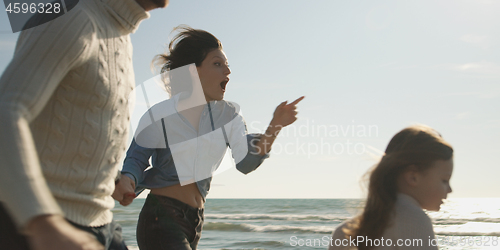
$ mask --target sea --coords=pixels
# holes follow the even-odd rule
[[[364,200],[360,199],[207,199],[205,206],[205,221],[198,249],[203,250],[244,249],[262,250],[281,249],[327,249],[329,244],[332,231],[341,223],[359,213],[364,205]],[[433,222],[435,232],[438,237],[437,243],[440,249],[477,249],[500,250],[500,198],[457,198],[447,200],[439,212],[427,212]],[[114,219],[122,225],[125,240],[130,250],[138,250],[135,234],[138,215],[145,199],[136,199],[131,205],[124,207],[116,203],[114,210]]]

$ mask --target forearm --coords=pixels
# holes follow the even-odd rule
[[[300,102],[305,97],[303,96],[288,104],[287,105],[287,101],[281,103],[276,109],[273,115],[273,118],[269,126],[266,131],[261,138],[256,144],[257,149],[260,155],[264,155],[268,153],[271,149],[272,145],[281,129],[295,122],[297,113],[296,108],[296,104]]]
[[[261,136],[259,141],[255,144],[256,150],[260,155],[264,155],[270,152],[272,146],[274,142],[282,128],[282,126],[277,124],[272,120],[265,133]]]

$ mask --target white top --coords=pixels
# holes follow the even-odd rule
[[[204,200],[210,188],[211,178],[221,163],[228,147],[232,148],[231,152],[237,168],[242,173],[247,174],[259,167],[264,160],[269,157],[268,153],[260,155],[259,149],[255,146],[261,135],[247,133],[246,124],[242,116],[238,104],[223,100],[219,101],[212,101],[204,105],[197,130],[191,125],[187,119],[177,112],[178,95],[150,108],[141,118],[134,138],[127,152],[122,172],[136,182],[137,193],[146,188],[159,188],[178,184],[185,185],[195,182]],[[153,167],[148,169],[150,157]]]
[[[111,196],[114,189],[114,181],[120,165],[120,160],[126,149],[129,122],[128,97],[135,84],[132,62],[132,46],[129,34],[136,30],[141,20],[150,16],[135,0],[85,0],[78,3],[71,11],[45,24],[23,31],[19,37],[13,59],[0,79],[0,198],[19,227],[23,227],[34,216],[45,214],[61,214],[71,221],[86,226],[100,226],[111,222],[112,214],[110,210],[115,204]]]
[[[431,246],[437,243],[434,241],[430,243],[430,240],[435,239],[435,235],[433,229],[432,222],[425,212],[421,208],[418,202],[414,199],[406,194],[398,193],[396,202],[394,208],[394,213],[393,218],[389,225],[385,230],[382,236],[384,246],[381,245],[372,249],[377,250],[415,249],[432,250],[437,250],[438,246]],[[354,250],[358,248],[346,242],[345,240],[343,245],[340,241],[346,239],[342,229],[346,227],[347,222],[342,223],[332,234],[333,244],[329,246],[329,250]],[[392,242],[392,246],[388,246],[390,242]],[[335,244],[336,239],[339,244]],[[373,241],[375,246],[376,242],[377,241]],[[418,248],[413,247],[418,245]]]

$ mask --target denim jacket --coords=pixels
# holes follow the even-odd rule
[[[239,112],[239,108],[237,104],[225,101],[212,101],[204,105],[200,120],[198,132],[174,107],[178,98],[173,98],[153,106],[141,119],[138,129],[128,150],[124,162],[122,173],[136,182],[136,194],[147,188],[159,188],[179,184],[183,185],[195,182],[204,200],[210,188],[211,177],[222,161],[228,147],[231,148],[233,158],[239,171],[246,174],[256,169],[270,154],[260,155],[259,148],[255,147],[256,142],[260,139],[261,134],[248,134],[245,121]],[[152,168],[148,169],[151,157]]]

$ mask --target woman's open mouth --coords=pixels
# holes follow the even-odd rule
[[[222,91],[225,92],[226,87],[229,80],[229,79],[222,81],[220,84]]]

